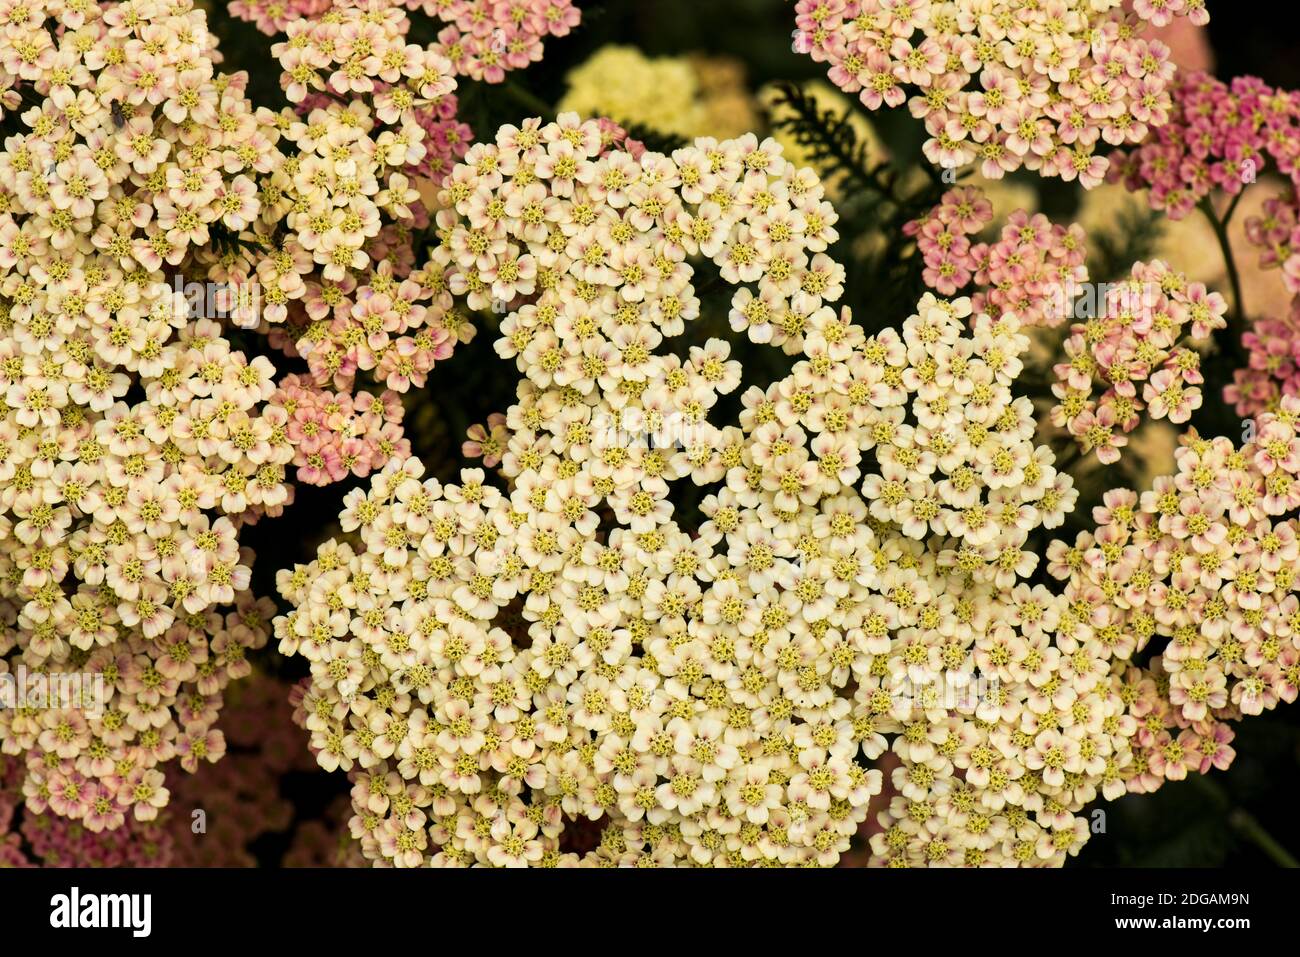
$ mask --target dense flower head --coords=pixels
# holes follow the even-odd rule
[[[1247,366],[1233,370],[1233,382],[1224,388],[1224,400],[1233,404],[1239,415],[1252,418],[1261,412],[1275,409],[1282,396],[1300,396],[1300,324],[1293,304],[1292,313],[1283,319],[1259,318],[1242,334],[1242,344],[1247,354]]]
[[[293,723],[292,687],[259,672],[234,687],[221,721],[229,751],[219,763],[205,765],[199,774],[190,774],[175,765],[138,777],[136,788],[152,787],[151,805],[156,813],[144,819],[133,815],[113,830],[92,829],[85,820],[23,806],[24,768],[19,760],[0,755],[0,866],[89,867],[139,867],[256,866],[255,844],[267,834],[298,832],[310,824],[309,837],[333,821],[295,820],[294,806],[281,788],[284,775],[310,770],[314,763],[302,744],[302,733]]]
[[[274,117],[251,107],[243,93],[247,78],[214,70],[215,40],[188,0],[112,3],[12,8],[1,26],[6,117],[17,126],[0,157],[0,628],[0,671],[54,679],[80,675],[102,680],[104,701],[0,709],[0,751],[24,758],[26,806],[77,820],[90,831],[118,828],[127,817],[149,821],[166,799],[159,767],[173,759],[189,770],[219,757],[224,745],[215,725],[224,687],[247,671],[246,653],[266,643],[269,609],[246,592],[252,556],[237,541],[241,525],[281,510],[291,494],[284,470],[294,455],[283,410],[270,405],[275,368],[234,348],[218,322],[194,313],[174,282],[218,275],[231,263],[221,238],[237,234],[262,212],[258,183],[279,157]]]
[[[452,62],[458,75],[491,83],[501,83],[508,71],[522,68],[541,59],[546,37],[565,37],[580,22],[581,12],[572,0],[403,0],[407,7],[437,17],[448,25],[438,35],[439,47]]]
[[[1235,198],[1270,171],[1289,179],[1286,190],[1264,202],[1263,213],[1246,221],[1246,238],[1259,249],[1261,266],[1279,269],[1288,292],[1300,297],[1300,207],[1295,196],[1300,180],[1300,96],[1271,87],[1255,77],[1241,76],[1226,82],[1200,72],[1180,74],[1173,90],[1173,107],[1169,123],[1128,154],[1121,153],[1109,176],[1132,190],[1146,190],[1150,205],[1177,220],[1213,201]],[[1296,317],[1298,297],[1289,315],[1258,318],[1242,336],[1246,364],[1234,370],[1234,381],[1225,390],[1225,399],[1244,417],[1276,409],[1280,396],[1300,393],[1294,358],[1299,326]]]
[[[356,21],[339,8],[362,6],[371,14],[370,23],[397,26],[404,35],[407,19],[401,7],[435,18],[446,24],[428,50],[451,75],[500,84],[508,71],[524,67],[541,59],[544,38],[565,36],[580,20],[580,10],[569,0],[385,0],[363,4],[325,0],[237,0],[229,5],[230,14],[253,23],[267,35],[290,34],[290,47],[305,43],[315,51],[315,56],[290,56],[284,64],[295,94],[305,85],[318,90],[327,88],[319,71],[332,59],[338,67],[327,86],[336,93],[374,90],[385,94],[397,80],[391,67],[410,55],[419,58],[418,47],[407,43],[405,52],[381,42],[373,49],[366,44],[379,38],[363,35],[360,50],[347,39],[335,50],[336,26]],[[454,163],[463,156],[473,139],[473,130],[457,116],[458,100],[454,94],[446,92],[413,102],[402,112],[427,133],[420,156],[407,167],[413,174],[440,182]],[[394,97],[406,99],[398,84]]]
[[[299,482],[315,485],[325,485],[342,480],[349,475],[364,476],[379,469],[393,457],[405,458],[410,452],[410,443],[400,430],[404,410],[395,392],[387,391],[378,398],[366,391],[354,396],[347,392],[333,392],[291,375],[282,380],[273,399],[290,416],[286,430],[294,444],[296,477]]]
[[[1008,215],[996,243],[974,242],[994,218],[991,205],[981,189],[968,187],[949,190],[932,210],[903,227],[914,238],[924,264],[923,279],[928,286],[947,296],[975,285],[972,308],[997,313],[1013,311],[1025,325],[1055,326],[1076,315],[1063,346],[1063,358],[1054,367],[1052,424],[1067,429],[1085,454],[1095,452],[1104,465],[1117,461],[1130,433],[1141,424],[1144,410],[1154,418],[1183,424],[1202,403],[1200,357],[1195,347],[1208,345],[1212,333],[1226,325],[1225,299],[1159,261],[1134,264],[1125,280],[1108,283],[1089,283],[1086,265],[1086,238],[1081,226],[1052,224],[1045,216],[1017,210]]]
[[[22,781],[25,775],[22,761],[0,754],[0,867],[28,868],[35,867],[158,867],[170,865],[174,860],[174,847],[168,830],[158,818],[147,820],[129,819],[115,830],[91,829],[81,820],[46,812],[33,812],[23,807]]]
[[[257,867],[259,844],[266,855],[265,836],[295,831],[299,823],[283,782],[286,774],[311,770],[314,764],[303,746],[303,732],[292,723],[291,684],[258,672],[234,688],[222,724],[229,750],[222,760],[193,775],[169,775],[172,796],[163,822],[171,844],[171,866],[196,867]]]
[[[1125,657],[1154,640],[1163,642],[1146,675],[1129,669],[1122,694],[1142,697],[1130,790],[1151,790],[1164,779],[1226,766],[1232,760],[1232,730],[1223,721],[1268,710],[1280,701],[1295,702],[1300,674],[1300,587],[1295,579],[1300,552],[1294,515],[1300,503],[1299,399],[1288,395],[1275,413],[1261,414],[1257,437],[1239,448],[1226,438],[1205,439],[1190,430],[1177,453],[1177,474],[1157,479],[1152,489],[1141,493],[1114,488],[1094,512],[1096,531],[1081,533],[1072,547],[1057,541],[1048,553],[1049,571],[1067,582],[1059,636],[1100,643],[1114,655]],[[1159,694],[1145,697],[1142,690],[1153,684]]]
[[[1226,325],[1227,304],[1222,296],[1158,261],[1134,264],[1126,280],[1104,285],[1104,294],[1086,306],[1087,318],[1072,325],[1064,346],[1064,360],[1055,365],[1052,391],[1059,403],[1052,409],[1052,423],[1074,435],[1085,454],[1094,452],[1104,465],[1118,460],[1128,435],[1142,423],[1142,413],[1180,425],[1202,404],[1200,356],[1195,347],[1208,345],[1212,333]]]
[[[446,94],[428,107],[415,110],[415,120],[425,132],[425,156],[409,168],[416,176],[432,180],[435,184],[440,185],[455,163],[463,157],[472,144],[474,137],[473,129],[457,117],[458,99],[454,94]]]
[[[1151,206],[1178,220],[1185,217],[1216,190],[1234,197],[1272,167],[1295,182],[1300,173],[1300,105],[1293,94],[1270,87],[1257,78],[1243,75],[1226,82],[1201,72],[1179,73],[1171,88],[1172,102],[1168,123],[1154,130],[1144,143],[1131,150],[1118,150],[1108,177],[1123,181],[1130,190],[1145,189]]]
[[[322,767],[347,771],[354,785],[352,831],[369,860],[390,865],[833,864],[885,783],[871,763],[889,750],[897,761],[872,860],[892,864],[1060,864],[1089,834],[1080,810],[1092,799],[1151,787],[1230,738],[1187,711],[1201,739],[1176,754],[1162,735],[1183,721],[1169,685],[1132,664],[1134,648],[1103,629],[1113,585],[1092,585],[1066,548],[1053,570],[1080,577],[1064,594],[1027,583],[1038,564],[1030,533],[1061,525],[1077,494],[1046,448],[1035,447],[1032,404],[1010,392],[1028,342],[1015,312],[975,313],[970,300],[924,297],[902,327],[869,337],[839,309],[843,270],[825,254],[837,219],[814,175],[787,165],[774,141],[700,139],[670,155],[601,150],[597,125],[567,116],[503,128],[480,162],[453,171],[436,221],[451,288],[469,301],[512,300],[496,349],[525,375],[505,419],[473,433],[471,453],[500,454],[504,490],[479,469],[465,469],[457,485],[426,478],[418,460],[394,461],[344,502],[343,539],[326,542],[311,563],[280,572],[278,587],[294,609],[274,623],[281,650],[308,659],[313,674],[298,711]],[[797,357],[786,379],[744,391],[739,425],[716,426],[707,417],[718,396],[740,388],[741,369],[717,338],[674,355],[658,348],[698,315],[697,270],[702,264],[736,286],[732,328]],[[670,482],[708,486],[697,531],[678,526]],[[594,850],[582,851],[580,821],[595,822]]]
[[[356,93],[375,93],[375,108],[383,123],[412,119],[414,110],[455,89],[451,62],[434,48],[427,49],[405,41],[410,21],[398,5],[387,0],[350,0],[333,6],[317,18],[304,17],[290,22],[286,28],[287,39],[273,45],[272,52],[284,69],[284,85],[290,102],[300,102],[309,91],[326,91],[340,97]]]
[[[278,118],[289,157],[273,172],[269,190],[275,202],[254,229],[256,236],[275,236],[280,255],[261,259],[255,272],[269,304],[264,320],[284,326],[272,331],[274,343],[307,360],[316,384],[350,391],[360,370],[396,392],[422,386],[435,362],[447,357],[456,343],[472,336],[472,327],[453,310],[440,270],[417,268],[414,237],[429,221],[413,177],[440,169],[465,152],[466,138],[455,124],[452,63],[433,47],[424,48],[405,40],[410,24],[403,9],[385,0],[338,3],[316,19],[297,19],[287,25],[288,39],[271,47],[284,69],[281,81],[297,112],[285,111]]]
[[[507,71],[523,68],[541,59],[545,38],[566,36],[580,21],[580,11],[571,0],[401,0],[386,0],[383,6],[420,12],[447,25],[438,33],[438,47],[455,68],[456,74],[491,83],[502,82]],[[271,36],[292,31],[298,22],[325,18],[339,5],[328,0],[236,0],[229,5],[230,14],[253,23],[263,32]]]
[[[905,234],[914,236],[925,266],[923,278],[927,286],[949,297],[973,283],[981,289],[971,298],[974,311],[1014,312],[1025,326],[1056,326],[1064,321],[1087,278],[1085,236],[1079,225],[1064,226],[1050,222],[1044,215],[1017,210],[1007,216],[994,242],[972,242],[993,220],[993,208],[982,191],[974,186],[947,191],[932,210],[903,226]]]
[[[253,24],[264,34],[271,36],[282,33],[295,21],[314,18],[326,13],[332,7],[332,0],[231,0],[227,8],[230,15]]]
[[[428,220],[404,170],[422,159],[424,132],[412,113],[455,88],[444,57],[403,42],[406,15],[384,3],[341,5],[317,22],[295,21],[284,47],[289,98],[300,102],[318,84],[334,96],[305,112],[255,110],[243,94],[248,77],[216,72],[215,39],[189,1],[75,5],[5,20],[4,104],[21,124],[0,158],[0,613],[4,671],[102,675],[108,696],[103,717],[58,708],[0,713],[4,752],[26,756],[29,808],[48,806],[98,832],[156,812],[133,775],[174,759],[190,772],[224,750],[216,724],[224,686],[247,671],[246,653],[266,643],[267,609],[246,593],[253,555],[238,544],[242,525],[280,513],[293,496],[286,469],[312,485],[364,474],[409,451],[396,391],[419,385],[464,332],[438,305],[447,296],[440,272],[414,269],[411,235]],[[212,309],[307,361],[310,375],[278,381],[272,362],[235,350]],[[218,303],[191,301],[191,281],[221,287]],[[378,395],[354,391],[358,370],[390,388]]]
[[[928,161],[951,169],[979,161],[982,174],[995,179],[1021,167],[1092,187],[1102,181],[1107,168],[1106,146],[1137,143],[1168,120],[1174,67],[1165,44],[1143,36],[1147,23],[1162,27],[1178,16],[1199,25],[1209,22],[1204,0],[1140,0],[1126,13],[1118,0],[1055,0],[1047,4],[1006,0],[798,0],[794,49],[828,65],[829,79],[872,110],[906,104],[913,117],[923,120],[929,137],[923,148]]]
[[[759,127],[761,91],[756,97],[749,84],[746,69],[740,58],[699,53],[674,56],[649,56],[633,46],[613,42],[600,47],[587,59],[564,74],[567,90],[556,105],[557,112],[577,112],[585,117],[606,116],[633,127],[688,138],[700,135],[735,136]]]
[[[15,666],[46,677],[52,688],[59,676],[78,678],[79,700],[56,705],[24,698],[0,713],[3,752],[24,757],[27,774],[22,789],[28,812],[74,819],[93,832],[116,829],[130,820],[151,822],[168,800],[169,790],[164,784],[163,765],[173,761],[189,774],[223,757],[226,739],[216,725],[226,686],[249,673],[248,653],[266,644],[272,607],[265,600],[255,603],[241,596],[233,610],[224,615],[211,610],[185,616],[151,639],[140,630],[108,627],[106,641],[92,651],[74,645],[61,655],[47,633],[35,628],[30,640],[20,631]],[[0,672],[10,679],[22,680],[24,675],[0,660]],[[93,603],[77,601],[82,620],[97,609]]]
[[[672,135],[689,136],[697,134],[705,125],[705,109],[699,77],[693,64],[685,58],[648,57],[634,46],[611,44],[602,47],[586,61],[566,74],[567,91],[556,107],[561,112],[576,112],[584,116],[607,116]]]
[[[1294,147],[1285,162],[1290,165],[1291,182],[1286,191],[1263,202],[1262,215],[1246,220],[1246,238],[1260,249],[1259,262],[1263,267],[1280,269],[1285,288],[1292,298],[1289,311],[1276,318],[1264,316],[1255,319],[1241,337],[1247,356],[1245,366],[1234,370],[1234,382],[1225,388],[1225,400],[1235,403],[1239,415],[1252,417],[1263,411],[1274,411],[1282,395],[1300,395],[1300,372],[1296,369],[1300,355],[1300,253],[1295,252],[1300,241],[1300,203],[1295,196],[1300,174],[1295,158],[1300,155],[1300,138],[1295,135],[1300,127],[1292,126],[1283,134],[1275,131],[1271,140],[1276,143],[1285,137]],[[1300,118],[1300,110],[1292,109],[1293,118]]]

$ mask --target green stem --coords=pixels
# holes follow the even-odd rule
[[[1233,832],[1256,847],[1281,868],[1300,868],[1300,862],[1246,810],[1232,805],[1231,799],[1220,784],[1207,776],[1200,774],[1190,774],[1188,778],[1226,817],[1227,823]]]
[[[1245,190],[1233,199],[1222,218],[1218,217],[1208,195],[1198,205],[1211,223],[1223,257],[1233,297],[1233,308],[1224,327],[1215,332],[1214,339],[1220,354],[1229,357],[1231,368],[1245,368],[1249,361],[1242,339],[1247,318],[1240,276],[1232,249],[1227,227]]]
[[[1218,217],[1208,196],[1203,199],[1199,206],[1211,224],[1223,256],[1233,296],[1233,310],[1237,319],[1244,321],[1246,316],[1240,276],[1233,253],[1227,227],[1243,193],[1239,193],[1232,202],[1222,219]]]
[[[1232,218],[1244,194],[1245,190],[1244,188],[1236,194],[1230,203],[1222,219],[1223,226],[1226,229]]]
[[[1300,862],[1270,834],[1265,830],[1251,814],[1239,808],[1232,811],[1229,817],[1229,824],[1238,834],[1253,843],[1280,867],[1289,868],[1300,868]]]

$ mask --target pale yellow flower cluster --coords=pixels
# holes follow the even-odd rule
[[[443,487],[410,460],[349,495],[342,518],[348,541],[328,543],[311,564],[280,573],[280,588],[295,610],[274,623],[282,650],[310,660],[313,682],[301,709],[321,765],[352,773],[354,830],[368,858],[387,864],[834,864],[884,784],[869,764],[890,749],[900,761],[875,858],[878,863],[1058,864],[1087,837],[1084,803],[1123,792],[1136,722],[1116,688],[1126,666],[1110,649],[1054,634],[1064,599],[1026,581],[1039,560],[1027,547],[1031,529],[1059,526],[1075,495],[1046,448],[1034,448],[1030,402],[1010,394],[1027,341],[1014,315],[972,317],[969,301],[925,297],[901,327],[869,338],[835,307],[844,270],[825,254],[837,220],[815,175],[787,164],[774,141],[701,139],[673,155],[602,153],[597,125],[572,117],[508,128],[448,180],[435,260],[447,263],[452,290],[475,303],[514,301],[496,348],[525,374],[507,418],[504,492],[474,469]],[[678,358],[658,348],[698,314],[697,263],[734,285],[732,327],[799,357],[789,377],[745,392],[739,426],[716,427],[707,418],[718,397],[739,387],[742,370],[716,338]],[[695,533],[675,522],[672,481],[712,486]],[[595,851],[573,851],[584,819],[600,829]]]
[[[685,57],[650,57],[635,47],[612,44],[606,45],[566,75],[568,89],[556,108],[561,112],[572,111],[589,118],[607,117],[620,124],[644,127],[666,135],[690,138],[709,132],[717,136],[741,135],[757,126],[757,116],[751,96],[745,87],[743,71],[735,61],[701,56]]]
[[[94,830],[116,827],[128,812],[147,820],[166,799],[157,765],[180,755],[187,768],[219,756],[223,746],[214,726],[225,684],[247,672],[246,652],[267,640],[266,611],[247,594],[251,557],[236,541],[241,523],[280,510],[290,494],[284,471],[292,456],[284,411],[267,404],[275,388],[271,363],[233,349],[218,323],[192,314],[189,296],[172,279],[222,272],[224,254],[215,237],[237,232],[260,212],[256,181],[275,162],[278,135],[267,111],[254,111],[242,92],[246,77],[220,75],[213,67],[215,40],[189,0],[134,0],[101,8],[96,4],[8,5],[0,29],[5,85],[26,102],[0,161],[0,668],[101,679],[106,701],[0,710],[0,749],[26,757],[28,806],[84,820]]]
[[[368,372],[397,392],[422,385],[435,362],[449,355],[456,342],[473,334],[442,308],[440,277],[411,274],[413,230],[428,221],[411,175],[429,152],[418,112],[437,105],[457,87],[451,62],[434,49],[407,42],[410,23],[405,11],[382,0],[337,4],[317,19],[297,19],[287,26],[288,39],[271,47],[284,70],[281,80],[288,98],[305,116],[300,119],[287,111],[278,118],[286,141],[297,150],[275,169],[267,191],[271,206],[254,230],[268,240],[277,234],[277,255],[262,260],[257,270],[267,304],[263,317],[274,324],[289,318],[298,337],[295,348],[307,358],[317,382],[350,389],[358,371]]]

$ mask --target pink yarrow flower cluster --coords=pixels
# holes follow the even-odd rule
[[[408,9],[419,10],[448,24],[438,35],[439,48],[452,62],[458,75],[491,83],[502,83],[507,71],[519,69],[541,60],[545,38],[566,36],[580,22],[581,12],[572,0],[403,0]]]
[[[332,0],[231,0],[227,7],[230,15],[255,25],[259,31],[269,36],[283,33],[291,23],[298,20],[315,18],[327,12],[332,7]]]
[[[1246,220],[1246,238],[1261,250],[1260,264],[1280,271],[1289,292],[1300,297],[1300,210],[1295,191],[1300,182],[1300,95],[1268,86],[1256,77],[1242,76],[1226,82],[1203,73],[1182,74],[1174,88],[1170,122],[1132,152],[1122,153],[1109,175],[1133,190],[1145,189],[1151,206],[1178,220],[1209,201],[1221,206],[1271,170],[1291,180],[1289,190],[1264,202],[1262,214]],[[1296,300],[1289,316],[1258,318],[1243,335],[1242,343],[1249,358],[1244,366],[1234,370],[1234,381],[1225,388],[1225,399],[1244,417],[1275,409],[1281,396],[1300,393],[1295,361],[1300,337]]]
[[[394,456],[403,458],[410,454],[410,442],[402,434],[401,426],[404,410],[396,393],[387,390],[378,398],[367,392],[356,394],[322,389],[298,376],[290,376],[281,382],[272,400],[290,416],[286,432],[294,445],[297,481],[314,485],[324,485],[343,480],[349,475],[363,476],[380,469]]]
[[[1229,765],[1233,732],[1224,722],[1295,701],[1300,683],[1300,604],[1297,577],[1300,548],[1294,515],[1300,504],[1300,399],[1286,396],[1275,413],[1261,414],[1256,438],[1238,449],[1224,437],[1207,441],[1190,432],[1177,454],[1177,474],[1157,479],[1151,490],[1140,494],[1121,488],[1109,492],[1094,513],[1096,531],[1081,533],[1072,547],[1057,541],[1049,552],[1048,570],[1067,582],[1059,632],[1074,641],[1103,647],[1119,661],[1155,642],[1157,651],[1148,674],[1127,667],[1121,695],[1145,702],[1133,710],[1138,721],[1129,791],[1150,791],[1166,780]]]
[[[287,773],[312,771],[314,763],[303,745],[304,733],[293,723],[292,685],[259,672],[240,684],[222,720],[229,751],[220,762],[204,768],[198,775],[170,775],[171,800],[163,818],[170,851],[169,867],[259,867],[256,842],[267,835],[286,832],[295,826],[295,807],[281,781]],[[195,811],[202,811],[204,830],[195,833]]]
[[[339,282],[309,279],[302,317],[290,317],[289,334],[298,336],[288,349],[305,358],[316,383],[348,391],[354,387],[359,373],[365,373],[392,391],[403,392],[424,386],[435,363],[450,356],[456,343],[473,337],[468,319],[451,308],[451,297],[438,268],[409,272],[400,281],[386,262],[358,288],[350,276]]]
[[[39,867],[159,867],[173,864],[172,841],[163,820],[156,818],[146,821],[131,819],[115,830],[91,830],[84,821],[49,813],[34,813],[22,807],[23,762],[0,754],[0,867],[28,868]],[[168,792],[159,789],[164,798]]]
[[[1152,207],[1177,220],[1186,217],[1204,199],[1217,191],[1235,197],[1271,167],[1295,182],[1300,175],[1299,105],[1294,94],[1274,89],[1253,76],[1236,77],[1227,82],[1201,72],[1181,73],[1171,88],[1172,104],[1168,121],[1136,148],[1117,151],[1108,177],[1132,190],[1145,189]],[[1300,281],[1300,260],[1291,273]]]
[[[924,262],[923,280],[942,295],[952,296],[973,282],[981,289],[972,298],[973,308],[997,313],[1005,311],[1015,312],[1025,325],[1058,326],[1070,313],[1072,303],[1087,279],[1085,237],[1081,226],[1052,224],[1044,215],[1017,211],[1008,217],[995,242],[971,242],[993,219],[992,205],[978,188],[968,187],[947,191],[935,208],[904,226],[904,233],[914,237]]]
[[[1238,414],[1251,419],[1262,412],[1275,410],[1283,396],[1300,396],[1300,317],[1297,313],[1297,305],[1293,304],[1292,313],[1284,319],[1262,318],[1254,321],[1242,336],[1242,343],[1248,355],[1248,367],[1233,369],[1234,380],[1224,390],[1225,401],[1233,403]]]
[[[65,661],[52,656],[49,671],[77,674],[82,698],[70,706],[62,701],[43,707],[33,701],[0,712],[0,749],[6,754],[24,756],[27,773],[22,786],[27,811],[77,820],[92,832],[119,829],[128,819],[151,822],[168,800],[163,765],[172,761],[191,774],[225,753],[224,735],[216,727],[225,687],[249,673],[248,653],[265,645],[270,605],[240,598],[234,610],[224,616],[212,610],[186,615],[152,640],[137,631],[115,632],[116,639],[92,651],[74,650]],[[29,670],[39,667],[31,642],[17,661]],[[83,620],[91,617],[95,607],[82,603]]]
[[[1260,261],[1265,267],[1280,268],[1287,290],[1293,294],[1290,311],[1279,318],[1260,317],[1252,322],[1242,336],[1242,343],[1248,355],[1246,367],[1234,369],[1234,381],[1225,387],[1225,400],[1234,403],[1239,414],[1249,418],[1276,409],[1282,396],[1300,394],[1300,252],[1296,252],[1300,239],[1300,203],[1296,198],[1296,182],[1300,180],[1300,173],[1292,171],[1292,187],[1286,192],[1265,201],[1261,215],[1246,220],[1246,235],[1250,242],[1261,248]],[[1296,128],[1292,127],[1287,133],[1294,135]],[[1299,136],[1293,142],[1300,143]]]
[[[1226,303],[1223,297],[1188,279],[1158,260],[1149,264],[1135,263],[1126,281],[1107,285],[1088,320],[1074,324],[1064,346],[1066,360],[1055,365],[1052,390],[1059,402],[1051,411],[1052,424],[1067,429],[1086,454],[1094,452],[1102,463],[1117,462],[1128,435],[1141,424],[1143,410],[1153,418],[1183,424],[1202,403],[1200,357],[1193,345],[1207,343],[1214,331],[1225,326]]]
[[[799,0],[796,6],[795,48],[828,65],[829,80],[873,110],[905,104],[930,135],[923,148],[929,162],[951,169],[979,161],[982,174],[995,179],[1021,167],[1093,187],[1103,180],[1109,161],[1098,153],[1107,146],[1136,143],[1168,120],[1174,67],[1165,44],[1142,36],[1147,22],[1160,27],[1181,16],[1198,25],[1209,21],[1203,0],[1139,0],[1127,14],[1118,0],[1059,0],[1041,5],[1002,0],[943,2],[932,0]]]
[[[196,775],[171,766],[163,780],[151,773],[135,785],[143,792],[149,787],[158,814],[146,820],[131,817],[115,830],[94,830],[82,819],[23,808],[23,763],[0,755],[0,867],[137,867],[258,866],[251,845],[264,834],[287,831],[295,825],[293,805],[282,795],[281,777],[288,772],[309,770],[314,763],[302,745],[302,734],[294,724],[290,685],[256,674],[240,684],[222,719],[229,751],[219,763],[207,765]]]
[[[455,94],[450,93],[438,98],[430,106],[415,110],[415,120],[426,133],[425,142],[426,154],[420,161],[409,168],[415,175],[432,180],[436,184],[440,186],[452,168],[466,153],[473,141],[474,135],[472,128],[458,117],[458,100]]]

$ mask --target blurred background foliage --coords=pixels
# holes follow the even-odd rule
[[[900,323],[921,293],[919,269],[900,227],[931,205],[948,186],[921,159],[922,128],[903,109],[872,114],[825,83],[822,66],[794,50],[791,0],[581,0],[583,23],[569,37],[548,40],[543,61],[495,86],[465,81],[458,90],[461,117],[481,140],[505,123],[566,108],[608,115],[653,149],[669,150],[695,136],[776,135],[798,162],[816,167],[842,217],[832,255],[847,267],[845,304],[869,333]],[[1300,712],[1285,705],[1239,726],[1236,761],[1229,772],[1167,785],[1154,795],[1135,795],[1098,807],[1106,813],[1074,866],[1294,866],[1300,838],[1294,788],[1300,783]],[[994,185],[970,175],[962,180],[989,188],[998,223],[1017,207],[1040,211],[1056,221],[1080,221],[1089,232],[1089,269],[1094,282],[1119,278],[1135,260],[1160,257],[1227,294],[1222,257],[1208,222],[1198,215],[1171,224],[1113,185],[1086,194],[1076,186],[1021,173]],[[464,464],[459,448],[468,427],[506,409],[514,399],[517,373],[493,352],[499,318],[488,311],[475,317],[480,333],[435,369],[427,388],[408,393],[406,431],[430,475],[453,481]],[[1300,88],[1300,60],[1292,31],[1280,30],[1254,5],[1211,0],[1207,43],[1193,52],[1224,78],[1248,72],[1285,88]],[[253,582],[259,593],[273,595],[275,571],[309,559],[318,544],[339,532],[333,520],[352,481],[324,488],[301,486],[285,515],[249,530],[245,539],[258,553]],[[1080,507],[1060,534],[1064,538],[1091,524],[1088,506],[1107,488],[1122,485],[1142,489],[1171,467],[1176,436],[1159,422],[1137,434],[1117,467],[1071,464],[1082,491]],[[278,110],[284,105],[268,38],[230,16],[220,0],[206,4],[226,58],[224,70],[248,70],[253,102]],[[1192,420],[1200,432],[1241,438],[1242,422],[1220,398],[1236,357],[1229,346],[1206,359],[1205,405]],[[729,293],[705,294],[702,316],[668,346],[679,352],[714,335],[734,341],[726,321]],[[745,366],[744,385],[765,385],[789,371],[790,358],[742,339],[732,347]],[[1047,410],[1050,366],[1064,331],[1039,336],[1020,388]],[[1244,253],[1245,297],[1252,316],[1286,300],[1277,274],[1252,271]],[[702,491],[686,483],[677,502],[679,521],[689,528]],[[715,425],[735,420],[741,388],[713,413]],[[413,41],[428,42],[436,31],[426,18],[413,13]],[[295,668],[269,650],[263,667],[294,679]],[[1060,452],[1067,444],[1045,432],[1039,437]],[[708,274],[702,269],[697,285],[708,290]],[[1250,211],[1237,213],[1237,231]],[[1255,202],[1270,194],[1261,184]]]

